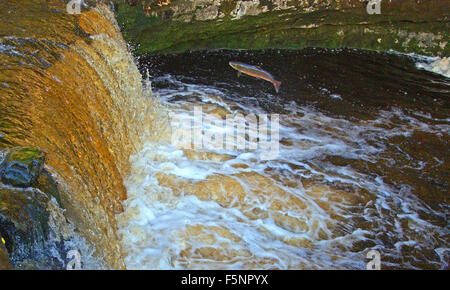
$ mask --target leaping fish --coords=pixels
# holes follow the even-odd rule
[[[274,77],[268,72],[264,70],[259,67],[239,62],[231,61],[230,60],[229,64],[232,68],[238,71],[238,75],[239,77],[242,73],[258,78],[271,82],[274,86],[277,93],[278,93],[281,82],[274,79]]]

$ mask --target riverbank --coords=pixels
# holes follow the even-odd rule
[[[381,51],[394,50],[407,53],[413,52],[424,55],[445,56],[450,55],[449,34],[450,28],[449,19],[450,3],[444,0],[420,1],[407,0],[391,1],[381,1],[380,14],[367,14],[367,1],[353,0],[287,1],[270,0],[264,1],[194,0],[172,0],[166,5],[156,6],[157,1],[130,1],[134,6],[127,5],[122,1],[116,1],[116,15],[125,38],[134,48],[135,54],[152,53],[172,53],[202,49],[302,49],[307,47],[338,48],[346,47]]]

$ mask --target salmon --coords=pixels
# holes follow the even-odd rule
[[[228,63],[232,68],[238,71],[238,77],[242,73],[258,78],[271,82],[274,86],[276,93],[277,91],[278,94],[281,83],[280,81],[275,80],[273,76],[268,72],[260,68],[260,67],[247,64],[239,62],[232,61]]]

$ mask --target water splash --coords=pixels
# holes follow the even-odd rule
[[[446,268],[449,250],[445,238],[449,231],[435,220],[446,220],[445,209],[435,210],[415,195],[410,185],[388,183],[382,171],[372,169],[373,165],[388,166],[394,162],[391,150],[396,138],[408,138],[420,131],[447,137],[450,131],[449,124],[431,124],[405,114],[401,109],[380,110],[374,118],[367,120],[352,120],[329,116],[309,106],[300,106],[292,102],[284,105],[285,114],[280,118],[280,154],[278,159],[263,162],[252,152],[221,150],[181,150],[172,146],[169,139],[148,140],[141,151],[131,158],[131,175],[125,180],[129,198],[124,202],[125,212],[118,216],[120,237],[126,254],[125,264],[132,269],[364,269],[366,253],[372,249],[380,250],[384,268]],[[153,84],[159,85],[160,100],[171,112],[189,114],[196,105],[202,105],[206,112],[223,112],[215,117],[220,118],[227,114],[265,112],[259,107],[252,105],[251,96],[236,96],[228,90],[214,86],[193,84],[191,80],[165,74],[153,79]],[[420,170],[424,164],[410,156],[406,166]]]

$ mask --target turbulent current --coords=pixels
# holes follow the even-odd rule
[[[143,57],[139,60],[141,71],[147,78],[146,89],[153,92],[160,105],[157,109],[161,115],[160,128],[148,136],[141,150],[130,158],[131,173],[125,180],[128,197],[124,204],[124,212],[117,216],[120,238],[128,269],[366,269],[368,251],[376,250],[380,255],[382,269],[397,268],[448,268],[449,259],[448,192],[449,151],[448,146],[450,127],[448,61],[422,57],[352,50],[307,49],[302,51],[215,51]],[[221,134],[230,130],[240,136],[243,142],[251,143],[251,134],[245,126],[229,128],[224,126],[227,116],[265,116],[279,115],[279,140],[276,158],[262,159],[260,147],[237,148],[207,144],[202,133]],[[245,76],[237,77],[234,70],[228,66],[228,61],[239,61],[261,66],[282,81],[280,93],[276,95],[270,83]],[[181,131],[188,132],[188,144],[200,143],[203,147],[175,146],[172,137],[175,129],[172,121],[182,115]],[[196,123],[199,114],[209,122]]]
[[[178,269],[364,269],[375,252],[379,254],[382,269],[410,268],[445,269],[449,267],[449,174],[450,88],[448,59],[370,51],[310,49],[298,51],[203,51],[133,58],[116,22],[109,1],[87,1],[78,14],[66,14],[66,1],[54,0],[0,1],[0,166],[8,151],[27,148],[42,155],[39,160],[24,156],[40,175],[53,181],[51,188],[42,188],[31,182],[17,186],[0,183],[0,261],[20,269],[18,261],[35,261],[33,254],[14,257],[24,242],[12,234],[17,230],[30,239],[28,246],[51,260],[58,260],[57,267],[65,267],[67,250],[79,252],[83,268]],[[231,60],[262,67],[282,83],[278,94],[269,82],[243,75],[239,78],[229,64]],[[37,219],[52,235],[38,235],[44,242],[37,247],[28,229]],[[31,198],[46,200],[39,205],[39,219],[29,218]],[[23,268],[46,268],[37,262]],[[26,226],[22,228],[13,222],[18,219]],[[232,117],[236,126],[225,126]],[[50,192],[60,197],[49,199]],[[224,135],[237,137],[220,139]]]

